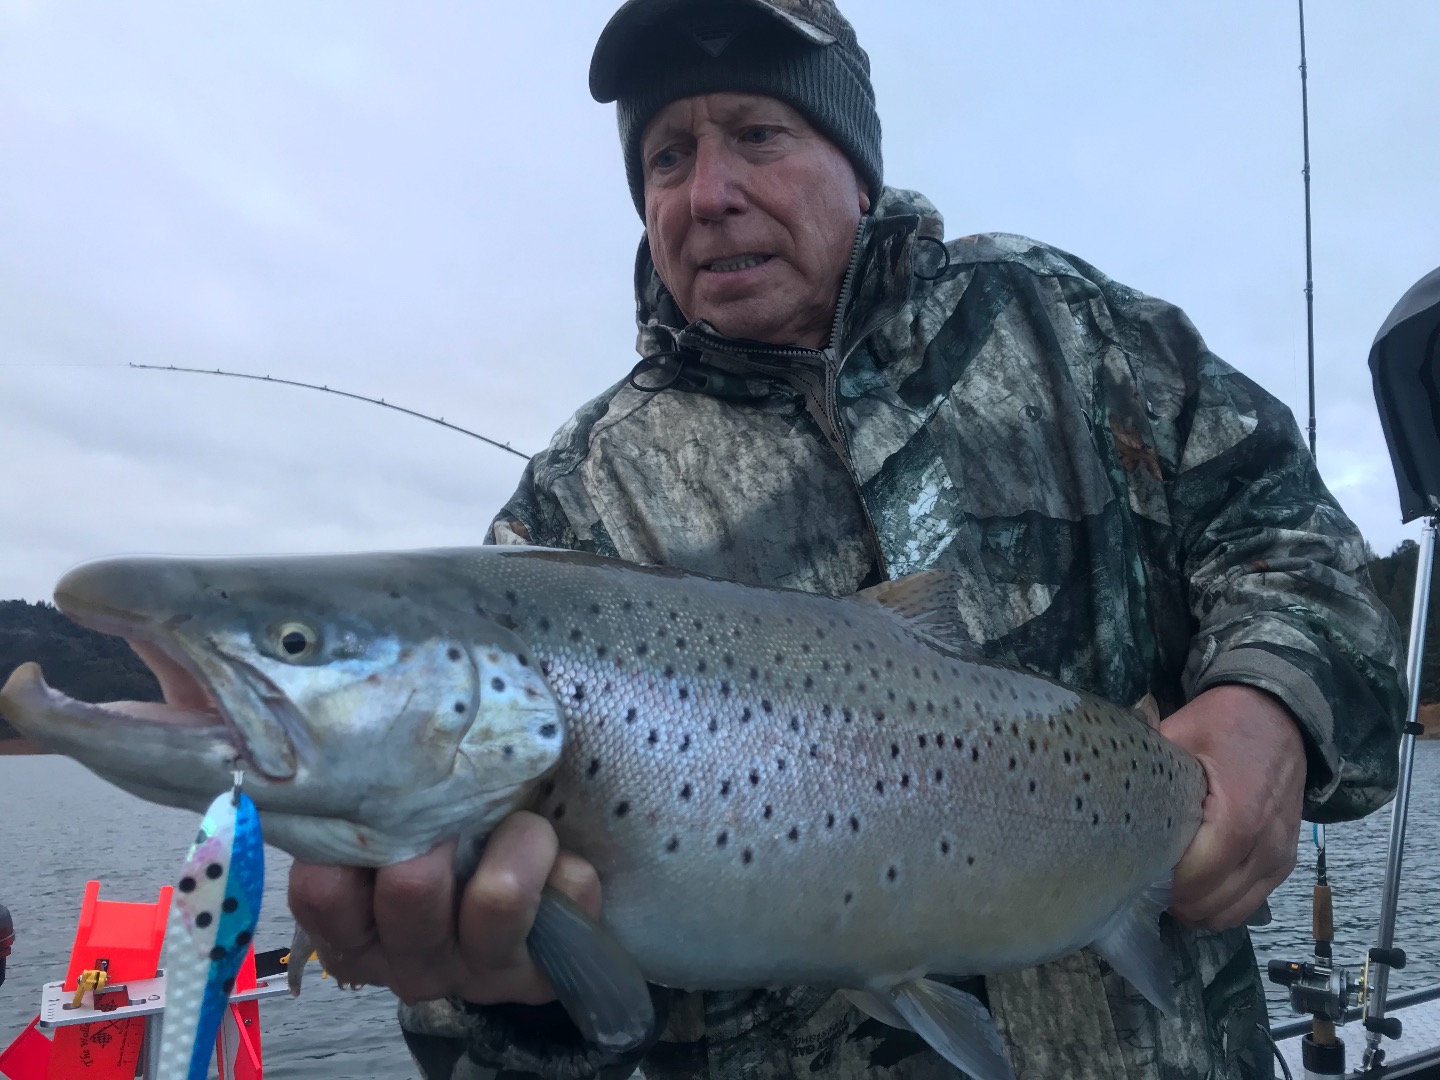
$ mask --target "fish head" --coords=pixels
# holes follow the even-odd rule
[[[267,840],[303,859],[378,866],[420,853],[451,836],[483,836],[558,761],[564,741],[563,718],[545,679],[514,632],[468,604],[463,583],[446,583],[446,562],[423,553],[228,559],[124,558],[88,563],[66,574],[55,590],[56,605],[78,624],[124,637],[159,680],[165,703],[82,704],[48,687],[33,664],[19,669],[0,694],[0,706],[16,727],[145,800],[201,810],[229,784],[232,768],[245,769],[245,789],[260,809]]]

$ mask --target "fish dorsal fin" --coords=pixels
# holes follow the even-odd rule
[[[960,596],[956,579],[951,573],[941,570],[928,570],[878,584],[857,592],[852,600],[876,603],[904,617],[911,629],[941,649],[967,658],[978,656],[980,651],[974,642],[960,616]]]

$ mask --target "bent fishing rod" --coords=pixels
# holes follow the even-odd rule
[[[169,365],[140,364],[131,362],[128,366],[133,369],[176,372],[228,377],[280,385],[304,388],[328,393],[387,408],[420,419],[434,423],[445,428],[468,436],[528,461],[532,457],[514,448],[508,443],[501,442],[438,417],[389,402],[382,398],[376,398],[319,384],[315,384],[297,380],[214,369],[202,369]]]

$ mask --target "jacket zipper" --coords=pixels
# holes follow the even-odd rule
[[[705,332],[687,329],[681,333],[685,345],[702,344],[712,353],[741,356],[754,366],[782,379],[800,391],[810,414],[849,475],[857,495],[866,528],[866,539],[881,580],[889,579],[888,565],[881,546],[878,531],[866,504],[860,479],[851,458],[847,436],[838,411],[838,375],[841,362],[840,339],[844,315],[849,303],[862,252],[865,229],[861,227],[857,232],[835,310],[829,344],[821,350],[796,347],[790,348],[754,345],[739,353],[731,342]],[[759,357],[802,361],[801,373],[756,361]],[[819,386],[813,376],[816,365],[820,370]]]

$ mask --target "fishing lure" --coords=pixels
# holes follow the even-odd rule
[[[160,1080],[205,1080],[231,990],[252,939],[260,913],[264,873],[263,844],[258,813],[252,800],[241,792],[238,772],[234,789],[217,797],[207,810],[176,887],[167,926],[164,951],[167,997],[158,1064]]]

